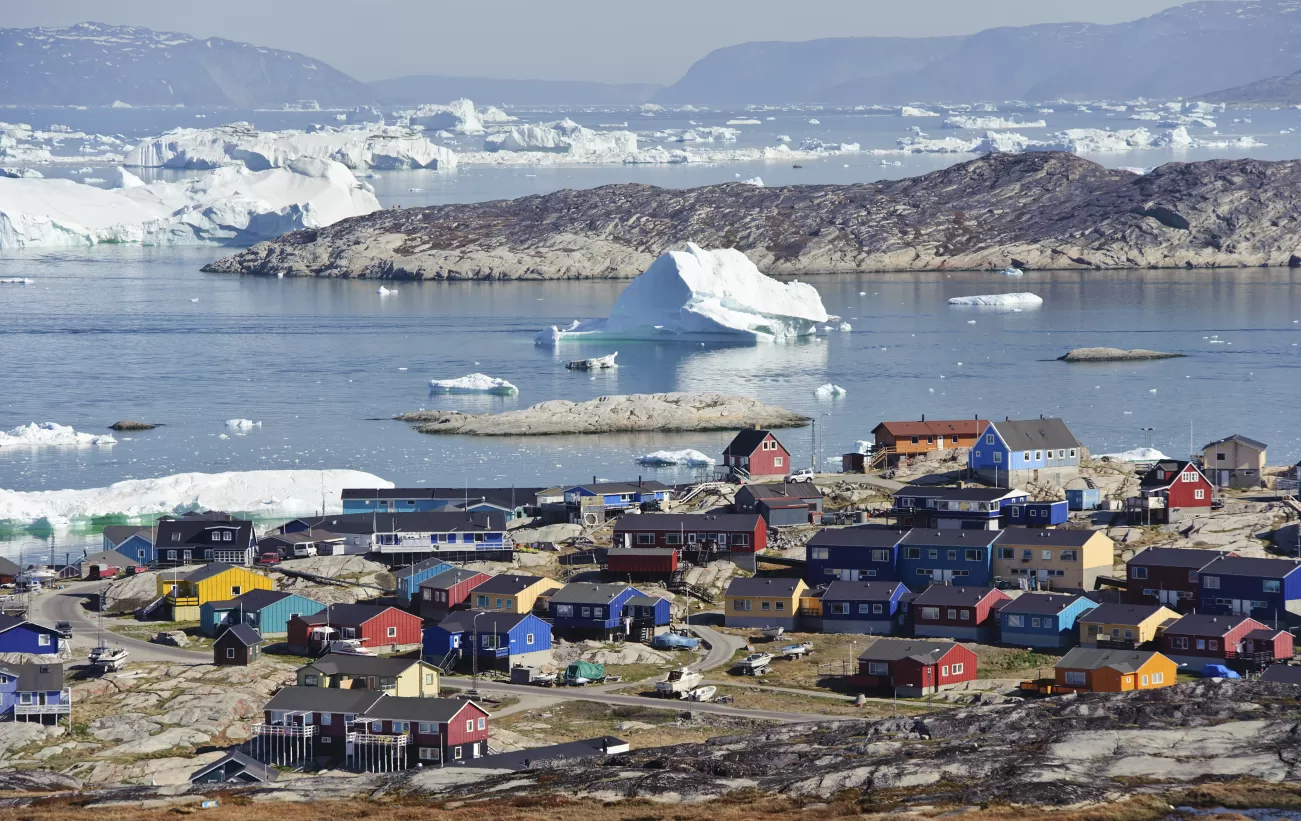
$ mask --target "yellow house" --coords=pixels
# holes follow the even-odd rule
[[[1095,589],[1097,577],[1111,575],[1114,562],[1114,542],[1100,531],[1027,528],[1007,528],[994,541],[992,572],[995,578],[1014,582],[1021,578],[1034,578],[1040,589],[1089,591]]]
[[[243,566],[214,562],[182,575],[175,575],[166,571],[160,572],[157,579],[157,592],[159,597],[166,597],[166,604],[172,621],[199,620],[201,605],[209,602],[230,600],[252,590],[273,590],[273,581],[268,577],[254,572]]]
[[[420,660],[401,658],[386,658],[337,654],[328,654],[296,671],[298,686],[324,688],[381,691],[393,696],[408,697],[437,697],[439,693],[439,672],[434,666]]]
[[[802,579],[764,577],[742,578],[732,578],[725,594],[725,624],[729,627],[751,628],[776,627],[792,630],[796,627],[801,600],[809,589]]]
[[[548,591],[563,586],[550,578],[516,574],[506,574],[493,577],[474,588],[470,595],[470,601],[473,609],[518,614],[527,614],[532,612],[539,596]]]
[[[1133,604],[1105,603],[1079,617],[1080,641],[1082,646],[1105,648],[1135,648],[1157,640],[1164,625],[1180,619],[1180,614],[1165,606],[1153,604]]]

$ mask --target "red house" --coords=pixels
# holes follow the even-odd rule
[[[916,697],[931,694],[977,678],[978,659],[974,652],[954,642],[882,638],[869,645],[858,657],[859,666],[858,675],[852,678],[852,684],[867,688],[887,690],[903,696]]]
[[[1187,612],[1196,606],[1199,588],[1199,571],[1220,555],[1219,551],[1209,549],[1150,547],[1139,552],[1126,563],[1126,583],[1125,602],[1132,604],[1162,604],[1179,612]]]
[[[422,641],[422,620],[417,616],[392,607],[364,604],[332,604],[327,608],[310,616],[296,615],[289,620],[287,644],[291,652],[307,655],[316,655],[325,650],[331,640],[357,640],[364,648],[383,649],[395,645],[420,645]]]
[[[1221,663],[1239,661],[1264,666],[1278,661],[1291,659],[1293,652],[1293,636],[1286,631],[1272,628],[1247,616],[1190,614],[1184,616],[1165,629],[1162,638],[1162,653],[1181,663],[1190,662]]]
[[[958,587],[946,585],[932,585],[915,597],[910,605],[914,623],[914,633],[918,636],[938,637],[974,641],[989,641],[995,638],[998,628],[997,609],[1011,600],[1010,596],[995,588],[975,587]]]
[[[640,548],[663,547],[682,549],[709,548],[724,552],[761,553],[767,546],[767,525],[758,513],[736,513],[679,514],[650,513],[622,516],[614,526],[613,548]]]
[[[779,478],[789,475],[792,467],[790,453],[769,430],[746,429],[739,432],[723,452],[723,465],[736,480],[744,481]]]
[[[622,578],[668,579],[679,568],[679,551],[673,548],[620,548],[608,550],[606,570],[610,575]]]
[[[419,593],[415,600],[419,602],[417,610],[422,618],[440,620],[452,610],[468,606],[469,598],[475,588],[492,578],[490,574],[459,568],[452,568],[429,578],[419,584]]]
[[[1140,480],[1140,495],[1128,499],[1126,503],[1127,516],[1131,524],[1166,524],[1180,521],[1195,513],[1209,511],[1212,505],[1214,489],[1210,481],[1194,463],[1181,460],[1163,460],[1154,465]]]

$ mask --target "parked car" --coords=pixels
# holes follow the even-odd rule
[[[260,555],[258,559],[258,563],[263,565],[276,564],[282,561],[280,554],[277,552],[265,552]]]
[[[54,627],[61,637],[66,638],[71,638],[73,634],[73,627],[70,621],[58,621]]]
[[[787,482],[813,482],[815,475],[813,468],[803,468],[792,472],[787,478]]]

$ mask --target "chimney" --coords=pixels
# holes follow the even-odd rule
[[[925,423],[925,414],[922,414],[921,418],[921,422]]]

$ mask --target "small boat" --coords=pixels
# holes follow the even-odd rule
[[[781,658],[800,658],[812,652],[813,646],[811,642],[807,642],[800,644],[793,644],[785,646],[781,649]]]
[[[711,685],[694,689],[684,695],[684,699],[695,702],[707,702],[711,701],[717,692],[717,688]]]
[[[570,370],[590,370],[617,369],[619,365],[614,361],[618,354],[617,351],[606,356],[580,360],[574,360],[567,363],[566,368]]]
[[[376,656],[374,651],[364,646],[356,639],[331,640],[326,649],[327,653],[339,655],[368,656]]]
[[[1018,268],[1009,266],[1009,267],[1000,272],[1006,276],[1013,276],[1018,277],[1024,275],[1024,271]]]
[[[781,637],[784,633],[784,628],[779,626],[775,627],[763,627],[762,634],[766,637],[774,640]]]
[[[89,656],[90,665],[100,668],[103,673],[120,671],[125,665],[128,651],[122,648],[116,648],[101,644],[91,650]]]
[[[759,652],[751,654],[740,661],[737,666],[743,674],[752,675],[757,675],[767,670],[773,659],[771,654]]]

